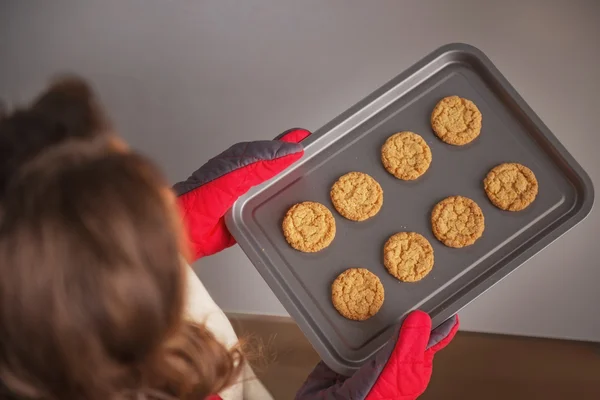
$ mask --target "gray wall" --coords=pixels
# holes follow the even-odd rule
[[[600,137],[598,122],[600,7],[597,1],[483,1],[479,0],[431,1],[252,0],[248,1],[88,0],[55,0],[51,1],[5,0],[0,2],[0,97],[16,102],[27,100],[43,86],[49,76],[59,71],[75,71],[93,80],[124,137],[159,162],[173,181],[181,178],[236,141],[269,138],[288,127],[299,126],[316,129],[435,48],[448,42],[463,41],[482,48],[589,173],[600,188]],[[600,245],[600,212],[593,215],[461,312],[463,328],[470,330],[600,340]],[[197,269],[209,290],[226,310],[257,313],[285,314],[284,310],[238,247],[200,262]]]

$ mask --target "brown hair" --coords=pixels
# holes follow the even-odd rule
[[[46,91],[41,94],[28,108],[17,109],[9,116],[3,116],[0,110],[0,199],[4,196],[8,180],[15,175],[19,167],[46,149],[69,139],[96,139],[105,138],[110,130],[110,125],[99,104],[91,88],[81,79],[71,76],[66,76],[55,80]]]
[[[243,360],[239,349],[228,350],[202,325],[184,320],[185,273],[180,253],[179,221],[173,204],[166,200],[167,183],[151,163],[137,154],[110,152],[102,141],[91,138],[70,138],[39,151],[22,162],[7,186],[0,220],[0,397],[27,399],[94,399],[162,398],[202,399],[227,387],[237,379]]]

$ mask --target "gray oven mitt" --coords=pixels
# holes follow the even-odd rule
[[[432,331],[430,316],[422,311],[414,311],[409,314],[388,344],[379,351],[374,358],[364,365],[350,377],[342,376],[334,372],[322,362],[317,365],[296,396],[296,400],[336,400],[340,399],[365,400],[414,400],[423,393],[427,387],[432,373],[432,366],[434,354],[445,347],[453,338],[458,330],[459,320],[457,314]]]

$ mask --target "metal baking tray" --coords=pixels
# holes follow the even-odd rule
[[[317,131],[305,141],[305,156],[285,173],[254,189],[237,201],[226,219],[227,225],[248,257],[326,363],[338,373],[350,374],[368,360],[390,339],[393,329],[411,310],[420,309],[429,313],[436,327],[579,222],[591,211],[594,195],[592,182],[585,172],[484,54],[479,50],[466,44],[450,44],[436,50]],[[432,235],[430,220],[431,208],[440,200],[450,195],[463,195],[475,200],[485,214],[485,233],[474,245],[460,249],[447,248]],[[329,287],[339,273],[350,267],[365,267],[379,276],[385,288],[385,301],[379,312],[367,321],[359,322],[344,319],[332,306]],[[336,220],[337,234],[332,244],[321,252],[310,254],[294,250],[285,241],[281,227],[283,217],[290,205],[307,200],[320,202],[330,208]],[[520,162],[533,170],[539,182],[539,194],[532,205],[520,212],[502,211],[491,204],[484,193],[482,180],[491,168],[502,162]],[[403,283],[388,274],[382,263],[384,242],[398,231],[415,231],[425,236],[434,248],[435,264],[431,273],[419,283]],[[338,177],[350,171],[362,171],[374,177],[384,189],[384,204],[379,214],[365,222],[352,222],[340,216],[333,207],[329,195],[330,187]],[[456,94],[474,101],[483,115],[481,135],[469,145],[458,147],[446,144],[436,137],[430,126],[430,113],[440,98]],[[390,135],[405,129],[420,134],[430,146],[434,158],[429,170],[416,181],[401,181],[388,174],[380,162],[380,147]]]

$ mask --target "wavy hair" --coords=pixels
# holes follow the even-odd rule
[[[0,203],[0,370],[0,398],[61,400],[78,399],[100,400],[141,399],[203,399],[233,384],[239,375],[244,357],[238,348],[227,349],[201,324],[190,322],[184,318],[185,280],[181,254],[181,231],[179,218],[165,179],[152,163],[136,153],[112,151],[106,141],[104,116],[99,115],[90,90],[81,80],[53,86],[43,97],[43,113],[37,101],[33,107],[6,116],[0,123],[0,148],[12,161],[0,164],[2,197]]]

